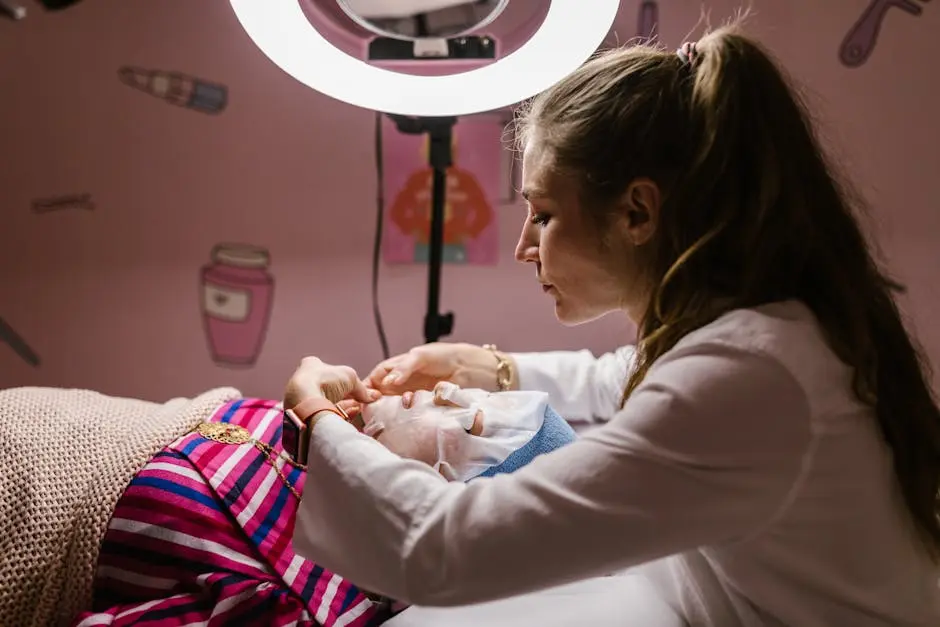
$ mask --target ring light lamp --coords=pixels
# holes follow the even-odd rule
[[[298,0],[230,0],[237,18],[253,42],[276,65],[300,82],[330,97],[360,107],[391,114],[428,117],[465,115],[498,109],[520,102],[548,88],[576,69],[598,49],[612,25],[621,0],[552,0],[541,27],[528,42],[511,54],[484,67],[449,76],[423,76],[404,74],[375,67],[338,49],[307,20]]]
[[[364,29],[383,36],[415,41],[426,37],[389,32],[370,21],[364,10],[361,16],[351,4],[351,0],[336,0],[339,7],[352,21]],[[486,27],[498,18],[509,4],[509,0],[496,0],[496,4],[483,19],[472,25],[465,24],[456,31],[447,33],[446,38],[454,38],[469,34]],[[378,12],[384,17],[406,17],[415,12],[414,6],[409,9],[406,3],[401,7],[396,15],[388,12],[387,8],[377,11],[378,6],[384,6],[378,2],[369,13]],[[449,6],[464,5],[464,0],[439,0],[440,8],[445,8]],[[360,5],[360,1],[355,4]],[[441,35],[429,36],[436,37]]]
[[[250,38],[274,64],[303,84],[330,97],[357,106],[388,114],[402,133],[429,135],[429,163],[433,171],[431,190],[427,308],[424,324],[425,341],[432,343],[452,332],[453,313],[439,313],[440,285],[443,256],[444,210],[446,203],[446,173],[452,164],[451,143],[457,116],[502,109],[514,105],[545,90],[573,72],[601,46],[612,25],[621,0],[539,0],[541,11],[549,3],[543,21],[528,41],[510,54],[477,68],[450,75],[413,75],[377,67],[338,48],[325,36],[327,25],[317,26],[307,18],[300,0],[230,0],[236,16]],[[424,41],[456,41],[434,36]]]

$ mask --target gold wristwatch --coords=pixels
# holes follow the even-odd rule
[[[492,352],[497,360],[497,365],[496,376],[497,386],[499,391],[507,391],[511,389],[513,375],[512,362],[504,354],[500,352],[495,344],[484,344],[483,348]]]

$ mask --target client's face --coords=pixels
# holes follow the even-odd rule
[[[387,396],[362,408],[363,432],[373,437],[393,452],[403,457],[418,460],[433,466],[445,461],[450,464],[459,463],[463,444],[473,433],[478,434],[481,428],[481,416],[474,414],[472,410],[457,406],[437,393],[419,390],[409,397]]]

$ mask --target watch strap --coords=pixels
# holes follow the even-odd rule
[[[317,414],[324,411],[333,413],[348,421],[348,414],[327,399],[320,397],[315,397],[304,400],[293,408],[284,410],[282,437],[282,445],[286,453],[298,464],[306,464],[308,455],[312,418]]]
[[[312,397],[302,401],[294,406],[292,410],[298,419],[306,423],[313,415],[321,411],[329,411],[335,413],[348,420],[348,415],[334,403],[323,397]]]

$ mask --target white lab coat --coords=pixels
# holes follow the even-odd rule
[[[325,415],[313,428],[305,492],[295,525],[295,550],[367,589],[419,605],[445,607],[489,601],[631,569],[651,582],[660,598],[692,625],[709,627],[826,626],[832,625],[934,627],[940,624],[938,572],[911,535],[909,522],[899,500],[889,452],[879,433],[871,410],[857,401],[851,390],[851,371],[830,351],[812,314],[801,303],[781,303],[752,310],[737,310],[692,333],[656,362],[624,408],[616,411],[630,349],[594,360],[587,354],[558,353],[519,358],[522,385],[546,389],[560,411],[611,419],[574,443],[537,459],[517,472],[464,484],[448,483],[426,465],[399,458],[334,415]]]
[[[551,407],[560,415],[572,422],[588,421],[595,422],[606,422],[619,410],[627,376],[635,355],[635,346],[625,346],[614,352],[607,353],[597,358],[589,351],[564,351],[511,354],[517,366],[520,388],[524,390],[539,390],[549,393]]]

